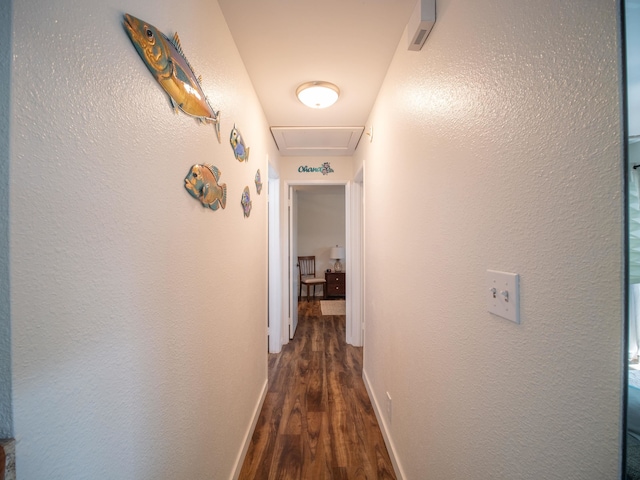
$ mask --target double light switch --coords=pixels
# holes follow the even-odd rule
[[[489,312],[519,324],[520,323],[519,312],[519,278],[518,274],[487,270],[487,289],[486,293]]]

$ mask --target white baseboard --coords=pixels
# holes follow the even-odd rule
[[[259,399],[254,410],[253,418],[244,438],[243,446],[236,460],[234,471],[232,478],[234,480],[238,479],[251,441],[257,422],[259,418],[268,389],[268,378],[264,383],[262,391]]]
[[[368,393],[377,419],[380,426],[384,441],[388,451],[396,476],[398,480],[403,480],[406,478],[397,456],[395,447],[391,437],[389,429],[385,419],[382,414],[382,410],[370,384],[366,372],[363,367],[363,380]]]

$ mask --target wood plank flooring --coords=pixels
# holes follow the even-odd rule
[[[345,316],[321,316],[320,301],[300,301],[299,306],[299,322],[295,338],[277,354],[269,354],[269,388],[239,479],[299,479],[303,480],[358,479],[396,479],[394,471],[362,378],[362,349],[345,343]]]

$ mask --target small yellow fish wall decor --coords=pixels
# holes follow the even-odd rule
[[[215,211],[220,207],[225,208],[227,197],[227,188],[226,184],[220,184],[219,180],[221,173],[216,166],[205,164],[196,164],[191,167],[190,171],[185,179],[185,187],[190,194],[201,202],[204,207],[208,207]]]
[[[145,64],[156,80],[169,96],[174,112],[180,110],[186,114],[196,118],[201,123],[213,124],[219,144],[221,144],[219,111],[214,111],[203,91],[201,85],[201,77],[197,77],[184,54],[177,33],[171,41],[154,26],[128,14],[124,14],[124,27],[131,41]]]
[[[243,162],[243,161],[247,162],[249,158],[250,148],[245,146],[244,140],[240,132],[234,124],[233,128],[230,135],[230,143],[234,152],[234,156],[238,161]]]

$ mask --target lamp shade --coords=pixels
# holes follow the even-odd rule
[[[330,258],[333,259],[341,259],[345,258],[345,251],[344,247],[340,247],[336,246],[337,247],[332,247],[330,251]]]

